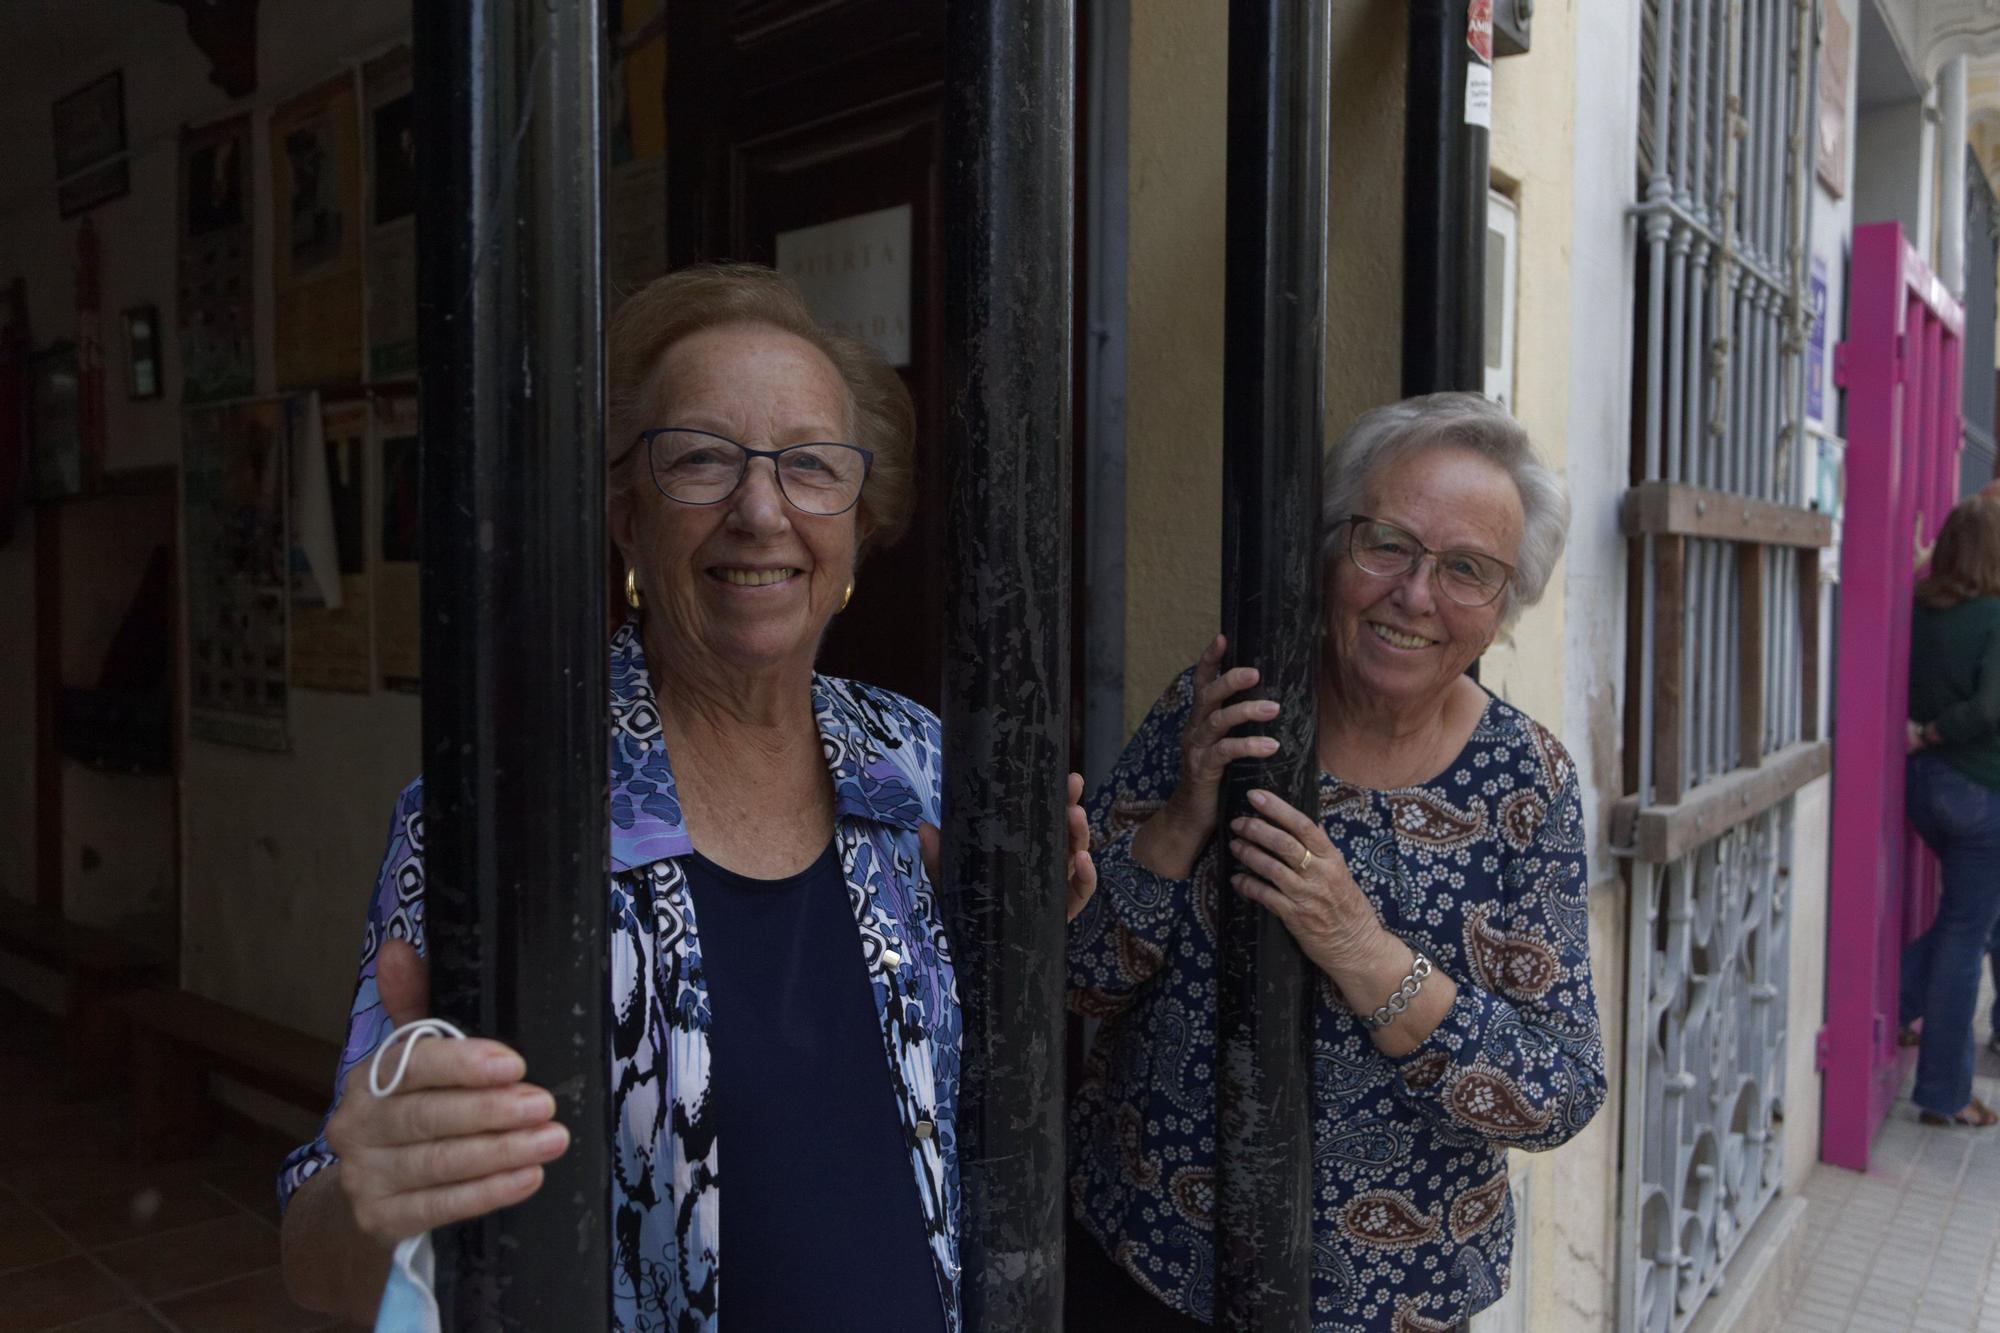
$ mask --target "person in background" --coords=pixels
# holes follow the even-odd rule
[[[1541,595],[1564,546],[1569,503],[1507,411],[1475,394],[1439,394],[1367,412],[1325,456],[1316,801],[1303,812],[1268,790],[1251,793],[1254,812],[1221,824],[1218,787],[1228,762],[1274,755],[1278,741],[1234,732],[1278,716],[1278,703],[1249,697],[1260,675],[1249,663],[1224,671],[1221,638],[1165,691],[1090,804],[1100,888],[1068,928],[1071,1007],[1103,1020],[1072,1107],[1070,1327],[1193,1330],[1231,1321],[1216,1299],[1217,897],[1231,892],[1279,917],[1318,974],[1310,1016],[1313,1158],[1312,1330],[1447,1330],[1498,1299],[1509,1278],[1514,1225],[1506,1149],[1553,1149],[1587,1125],[1605,1097],[1604,1055],[1590,976],[1584,827],[1576,768],[1555,736],[1464,674],[1502,629]]]
[[[618,1330],[713,1333],[725,1308],[729,1333],[853,1330],[954,1333],[961,1323],[957,1143],[960,1013],[933,873],[942,766],[938,719],[908,698],[815,673],[813,659],[865,556],[901,532],[914,505],[914,409],[899,376],[872,349],[819,328],[792,284],[765,267],[696,267],[657,280],[627,300],[608,327],[610,528],[625,562],[630,617],[611,641],[609,963],[615,1024],[606,1048],[616,1127],[610,1182],[613,1316]],[[407,1047],[403,1090],[377,1098],[367,1085],[369,1059],[394,1028],[426,1012],[421,779],[402,794],[367,923],[359,980],[331,1111],[319,1136],[290,1155],[280,1177],[284,1275],[307,1307],[372,1321],[398,1241],[526,1199],[571,1135],[516,1053],[496,1040],[430,1041]],[[1078,777],[1070,776],[1068,905],[1074,913],[1094,885]]]
[[[1942,894],[1934,924],[1902,951],[1899,1005],[1904,1042],[1918,1047],[1917,1075],[1912,1096],[1926,1125],[1988,1127],[2000,1120],[1973,1092],[1975,1045],[1973,1031],[1982,958],[2000,925],[2000,505],[1980,494],[1959,502],[1944,522],[1931,558],[1931,572],[1916,588],[1911,634],[1906,810],[1912,825],[1942,862]]]

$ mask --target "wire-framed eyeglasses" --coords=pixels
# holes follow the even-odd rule
[[[770,458],[782,494],[795,509],[818,516],[835,516],[856,505],[872,466],[873,452],[857,446],[830,442],[802,443],[775,450],[753,449],[709,431],[671,427],[643,430],[638,438],[646,448],[653,482],[666,498],[688,505],[712,505],[728,499],[740,485],[753,458]]]
[[[1467,608],[1488,606],[1502,594],[1513,574],[1513,567],[1485,553],[1471,550],[1433,551],[1405,529],[1368,516],[1353,513],[1343,521],[1349,526],[1348,555],[1357,567],[1373,575],[1396,578],[1405,576],[1427,556],[1434,556],[1433,575],[1436,586],[1447,599]]]

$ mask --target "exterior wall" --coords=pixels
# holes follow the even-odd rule
[[[1935,127],[1926,120],[1924,102],[1914,99],[1866,109],[1856,115],[1854,130],[1856,166],[1852,196],[1854,221],[1859,225],[1890,220],[1901,222],[1905,233],[1929,259],[1931,254],[1934,180]]]
[[[300,690],[292,692],[292,751],[275,756],[195,741],[187,744],[183,776],[183,984],[228,1004],[329,1037],[339,1030],[350,996],[361,920],[396,789],[417,770],[416,699],[380,693],[353,697]],[[104,253],[103,309],[110,323],[126,306],[155,303],[167,328],[176,326],[177,131],[254,105],[259,112],[253,160],[260,391],[271,387],[270,179],[263,119],[269,108],[354,61],[407,38],[408,0],[362,0],[331,7],[300,0],[267,0],[259,15],[258,90],[243,103],[230,102],[208,79],[209,63],[188,40],[179,10],[145,0],[115,0],[120,14],[103,22],[108,41],[93,61],[36,64],[0,94],[0,252],[27,280],[36,343],[73,335],[75,318],[70,256],[76,228],[56,215],[47,137],[50,101],[114,67],[124,70],[132,182],[130,194],[93,212]],[[161,794],[69,765],[66,777],[67,895],[75,915],[125,914],[161,889],[147,872],[169,861],[173,829]],[[32,652],[0,652],[0,892],[33,895]],[[128,401],[117,378],[122,366],[115,333],[109,336],[107,466],[119,468],[180,461],[178,339],[162,339],[165,395],[147,402]],[[66,618],[82,636],[100,633],[129,597],[130,551],[93,541],[66,541]],[[0,632],[11,646],[34,643],[32,513],[0,556]]]
[[[1226,45],[1226,9],[1205,0],[1151,0],[1131,6],[1127,363],[1125,722],[1129,734],[1169,681],[1198,655],[1219,624]],[[1394,0],[1367,0],[1333,9],[1332,189],[1329,198],[1328,430],[1337,433],[1360,411],[1396,397],[1400,382],[1401,198],[1406,9]]]
[[[1819,1154],[1824,1077],[1816,1068],[1816,1033],[1824,1022],[1831,801],[1831,778],[1813,783],[1798,794],[1795,803],[1786,1095],[1785,1189],[1801,1191]],[[1840,316],[1846,305],[1847,265],[1852,227],[1858,214],[1859,133],[1849,135],[1846,195],[1836,199],[1816,176],[1812,184],[1810,254],[1824,269],[1827,285],[1827,368],[1822,429],[1833,434],[1841,429],[1840,391],[1832,381],[1834,346],[1843,335]],[[1824,583],[1821,591],[1821,700],[1831,700],[1835,585]],[[1858,28],[1858,5],[1869,0],[1825,0],[1840,5],[1852,28]],[[1822,558],[1823,577],[1838,577],[1838,546]],[[1854,106],[1859,60],[1849,60],[1847,105]]]
[[[1191,662],[1218,627],[1220,608],[1220,457],[1225,166],[1226,13],[1202,0],[1149,1],[1131,6],[1127,318],[1125,731],[1128,736],[1174,675]]]

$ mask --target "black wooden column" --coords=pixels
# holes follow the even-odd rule
[[[1319,595],[1318,531],[1325,364],[1326,184],[1330,52],[1329,7],[1320,0],[1232,0],[1229,13],[1223,511],[1224,621],[1232,663],[1257,666],[1261,695],[1282,701],[1280,754],[1268,762],[1234,764],[1224,789],[1225,819],[1250,812],[1247,791],[1261,785],[1302,809],[1317,814],[1316,691]],[[1312,990],[1309,965],[1279,920],[1226,889],[1219,895],[1225,956],[1219,999],[1217,1322],[1227,1328],[1291,1332],[1309,1326],[1311,1158],[1305,1018]]]
[[[1074,21],[1071,0],[988,0],[950,5],[947,22],[947,213],[945,286],[950,625],[943,714],[946,766],[944,874],[965,1024],[958,1133],[965,1200],[963,1247],[965,1313],[972,1333],[1060,1329],[1063,1316],[1064,780],[1068,756]]]
[[[418,219],[423,454],[423,723],[428,924],[434,1013],[520,1049],[532,1080],[552,1089],[574,1142],[526,1204],[438,1234],[438,1287],[447,1330],[598,1328],[609,1325],[605,874],[607,862],[606,661],[599,204],[601,11],[595,0],[425,0],[413,8],[420,192]]]
[[[1483,392],[1485,271],[1491,98],[1491,26],[1475,27],[1469,17],[1469,0],[1410,0],[1405,169],[1405,262],[1403,312],[1403,392],[1406,396],[1451,390]]]

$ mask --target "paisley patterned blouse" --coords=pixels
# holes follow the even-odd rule
[[[1380,792],[1320,778],[1320,819],[1387,926],[1458,982],[1457,1000],[1436,1030],[1407,1057],[1385,1057],[1329,982],[1322,980],[1313,1009],[1314,1266],[1311,1295],[1314,1333],[1443,1331],[1499,1298],[1508,1285],[1514,1221],[1504,1150],[1555,1148],[1585,1126],[1605,1096],[1603,1055],[1587,957],[1585,844],[1574,765],[1552,734],[1496,698],[1447,772],[1422,785]],[[1211,843],[1187,881],[1158,877],[1132,859],[1132,834],[1171,795],[1193,695],[1189,671],[1155,705],[1091,804],[1100,889],[1068,930],[1071,1007],[1104,1020],[1071,1110],[1071,1193],[1081,1223],[1132,1278],[1169,1306],[1207,1321],[1214,1318],[1214,1206],[1218,853]]]
[[[692,849],[662,742],[660,721],[636,626],[628,623],[612,640],[610,941],[614,1027],[607,1052],[618,1132],[613,1151],[613,1301],[619,1333],[715,1333],[720,1292],[719,1172],[728,1126],[715,1124],[707,1092],[711,1014],[685,865]],[[862,684],[815,676],[811,693],[823,751],[834,784],[838,851],[881,1022],[883,1046],[919,1196],[947,1330],[959,1329],[959,1188],[955,1126],[961,1027],[953,968],[939,908],[919,858],[918,822],[938,822],[942,772],[937,719],[902,696]],[[348,1033],[336,1076],[334,1105],[349,1070],[369,1056],[392,1028],[375,992],[375,958],[383,939],[405,938],[424,951],[422,779],[402,792],[369,914]],[[278,1182],[281,1205],[306,1179],[335,1160],[322,1134],[287,1157]],[[755,1281],[755,1264],[746,1258],[742,1280]]]

